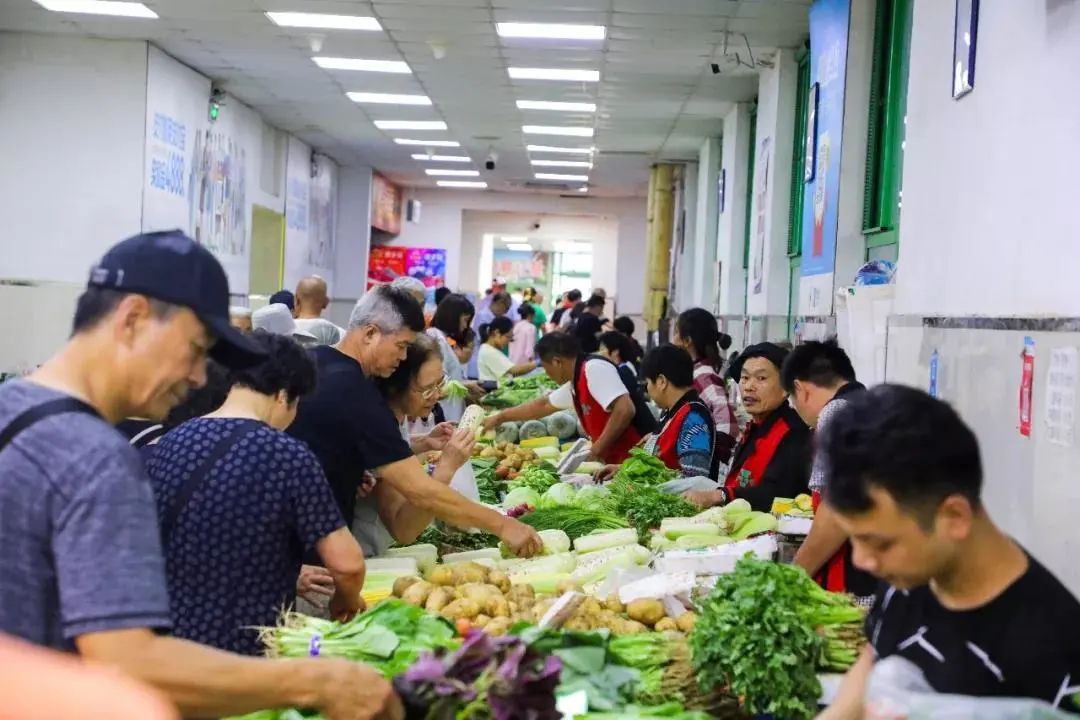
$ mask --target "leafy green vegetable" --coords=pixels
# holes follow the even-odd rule
[[[641,543],[647,543],[649,530],[658,526],[665,518],[693,516],[699,512],[699,508],[680,496],[665,493],[654,485],[638,484],[626,477],[617,475],[607,486],[611,493],[604,505],[605,510],[626,518],[629,524],[637,528]]]
[[[639,485],[659,485],[667,482],[677,476],[677,472],[668,468],[661,459],[640,448],[632,448],[629,456],[621,465],[615,477],[629,480]]]
[[[455,380],[449,380],[444,387],[444,394],[447,399],[465,399],[468,395],[468,389],[462,382]]]
[[[505,408],[512,407],[529,402],[548,393],[558,387],[546,374],[539,374],[531,377],[504,381],[498,389],[486,395],[481,401],[483,405],[494,408]]]
[[[432,544],[439,548],[440,554],[481,549],[497,546],[500,538],[488,533],[477,533],[462,531],[448,527],[438,522],[434,522],[416,539],[415,544],[427,543]]]
[[[520,487],[531,488],[541,495],[560,481],[559,476],[554,466],[546,462],[527,466],[521,471],[516,479],[507,484],[510,490]]]
[[[734,572],[720,577],[714,590],[701,605],[691,640],[693,663],[703,690],[729,685],[731,693],[742,698],[750,714],[766,714],[793,720],[814,717],[821,688],[814,668],[825,647],[826,639],[816,631],[817,625],[853,622],[862,616],[846,597],[824,591],[799,568],[760,560],[747,556],[739,561]]]
[[[573,504],[576,493],[576,488],[569,483],[559,482],[548,489],[541,497],[538,508],[552,508],[562,506],[568,506]]]
[[[535,490],[530,487],[516,487],[507,492],[502,505],[506,508],[514,508],[523,505],[527,505],[534,508],[538,506],[540,502],[540,494]]]
[[[477,486],[479,501],[486,504],[494,505],[499,503],[503,493],[504,485],[496,475],[496,461],[489,459],[472,459],[471,461]]]
[[[520,521],[538,530],[555,529],[563,530],[573,540],[599,530],[626,528],[626,521],[617,515],[573,506],[561,506],[536,510],[519,517]]]

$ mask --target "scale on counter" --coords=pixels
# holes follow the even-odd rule
[[[560,476],[573,473],[582,463],[586,461],[590,453],[591,447],[588,440],[579,437],[574,443],[560,462],[557,467],[557,471]]]

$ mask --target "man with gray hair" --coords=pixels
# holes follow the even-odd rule
[[[408,276],[400,276],[390,283],[390,287],[401,289],[409,293],[418,303],[422,308],[426,301],[426,295],[427,291],[425,286],[421,280]]]
[[[318,385],[315,391],[300,400],[297,417],[287,432],[306,442],[319,459],[345,520],[352,519],[365,471],[370,471],[411,504],[457,527],[483,529],[500,537],[517,556],[530,556],[540,551],[542,543],[537,533],[530,527],[468,499],[429,477],[400,433],[398,422],[373,380],[390,376],[405,357],[408,349],[425,324],[421,308],[404,289],[380,285],[364,295],[354,307],[345,337],[334,347],[317,347],[311,350],[318,366]],[[439,390],[440,384],[418,390],[425,393]]]
[[[311,334],[319,345],[333,345],[338,343],[345,334],[345,330],[321,316],[329,303],[327,282],[316,274],[302,279],[297,284],[295,295],[295,320],[297,329]]]

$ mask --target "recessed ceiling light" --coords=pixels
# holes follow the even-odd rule
[[[556,173],[535,173],[534,178],[540,180],[553,180],[564,181],[587,182],[589,178],[588,175],[562,174]]]
[[[487,188],[487,183],[483,181],[468,181],[446,180],[441,180],[436,183],[438,187],[461,188],[475,188],[480,189]]]
[[[114,0],[34,0],[38,4],[49,11],[140,18],[154,19],[159,17],[156,13],[141,2],[125,2]]]
[[[479,171],[475,170],[441,169],[429,168],[425,170],[427,175],[432,176],[450,176],[471,177],[475,177],[479,176]]]
[[[516,104],[519,109],[526,110],[543,110],[573,112],[596,112],[597,107],[595,103],[583,102],[567,102],[545,101],[517,100]]]
[[[533,134],[552,135],[582,137],[593,137],[594,133],[594,129],[590,127],[547,126],[533,125],[526,125],[522,127],[522,132],[526,134]]]
[[[527,152],[544,153],[559,153],[581,155],[590,155],[594,153],[595,148],[580,148],[562,147],[538,145],[526,145]]]
[[[447,129],[447,124],[443,121],[421,121],[399,120],[377,120],[373,122],[377,128],[385,130],[435,130],[439,131]]]
[[[400,61],[393,61],[352,58],[317,56],[312,58],[316,64],[325,69],[376,72],[403,74],[410,74],[411,70],[406,62]]]
[[[429,106],[433,104],[430,98],[424,95],[397,94],[365,92],[347,92],[346,94],[349,99],[358,103],[385,104],[414,105],[420,105]]]
[[[589,161],[555,160],[535,159],[531,161],[532,166],[547,167],[593,168],[593,163]]]
[[[497,33],[503,37],[526,38],[568,39],[593,40],[603,40],[606,35],[606,27],[601,25],[502,22],[496,24]]]
[[[432,140],[416,139],[394,138],[394,143],[401,145],[412,145],[434,147],[460,147],[459,141],[443,140]]]
[[[528,243],[507,243],[507,249],[512,251],[527,252],[533,252],[533,247]]]
[[[535,80],[560,80],[586,82],[598,82],[600,78],[600,72],[596,70],[591,70],[556,68],[536,68],[508,67],[508,73],[512,79]]]
[[[431,155],[423,153],[411,154],[412,159],[420,161],[442,162],[461,163],[466,163],[471,162],[471,158],[467,156]]]
[[[293,27],[327,29],[381,31],[382,27],[376,18],[367,16],[360,16],[298,12],[265,12],[266,16],[277,25],[284,27]]]

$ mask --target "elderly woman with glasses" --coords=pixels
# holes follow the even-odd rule
[[[427,417],[442,394],[446,381],[441,353],[437,341],[421,333],[409,347],[406,357],[392,374],[378,382],[379,388],[402,428],[402,434],[417,454],[441,449],[441,456],[432,473],[434,479],[457,489],[459,471],[468,464],[475,442],[473,434],[466,430],[453,430],[452,426],[445,423],[438,426],[427,436],[409,436],[408,418]],[[404,496],[376,479],[373,486],[369,481],[362,486],[354,517],[353,532],[367,557],[383,554],[392,544],[411,544],[433,520],[432,514],[409,504]]]

